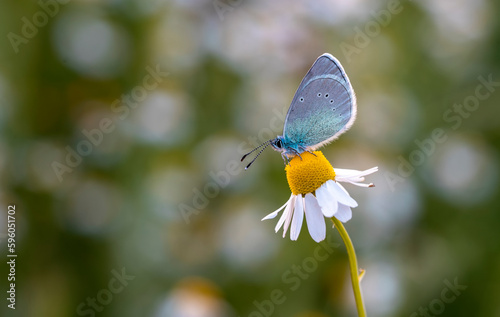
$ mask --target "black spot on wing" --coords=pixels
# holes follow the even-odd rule
[[[330,138],[343,128],[348,122],[352,114],[352,100],[346,83],[342,83],[337,80],[329,78],[321,78],[312,81],[300,92],[296,102],[292,103],[288,116],[284,133],[291,139],[304,142],[306,146],[316,144]]]

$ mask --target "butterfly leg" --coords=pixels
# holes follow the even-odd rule
[[[284,164],[287,165],[289,164],[288,158],[285,154],[281,153],[281,155],[284,161]]]
[[[314,155],[315,156],[317,155],[312,151],[301,145],[298,146],[298,151],[296,150],[294,150],[296,154],[300,157],[300,153],[306,152],[306,151]]]

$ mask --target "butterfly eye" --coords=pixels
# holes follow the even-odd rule
[[[278,139],[275,144],[278,148],[282,148],[282,144],[281,140]]]

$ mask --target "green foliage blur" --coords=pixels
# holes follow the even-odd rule
[[[327,223],[327,241],[317,244],[310,238],[305,222],[298,242],[273,231],[277,220],[259,221],[286,201],[290,195],[280,155],[268,148],[246,172],[240,156],[259,144],[281,133],[284,117],[297,86],[316,58],[327,51],[339,59],[349,76],[358,98],[358,119],[350,131],[322,150],[335,167],[363,170],[379,165],[379,173],[366,177],[377,186],[369,189],[345,185],[359,204],[346,227],[356,247],[360,267],[367,270],[361,286],[369,316],[500,316],[500,215],[499,211],[500,81],[500,2],[492,0],[346,1],[267,1],[191,0],[187,1],[95,0],[59,0],[21,1],[5,0],[0,6],[0,263],[0,316],[128,316],[181,317],[356,316],[346,252],[338,233]],[[15,310],[8,307],[11,295],[9,254],[17,254],[15,269]],[[8,246],[8,206],[15,206],[15,249]]]

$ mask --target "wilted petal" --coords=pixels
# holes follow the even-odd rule
[[[358,170],[336,168],[334,169],[336,176],[343,177],[357,176],[358,175],[362,172]]]
[[[360,184],[365,180],[364,176],[374,173],[378,171],[378,167],[374,167],[367,170],[362,171],[347,169],[341,169],[337,168],[335,169],[336,177],[335,176],[336,181],[344,182],[348,182],[358,186],[367,187],[373,187],[373,184]]]

